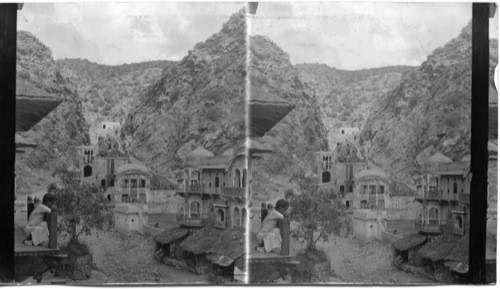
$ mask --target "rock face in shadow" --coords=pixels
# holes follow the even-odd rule
[[[63,100],[59,106],[27,132],[20,135],[33,139],[37,146],[33,149],[28,149],[26,153],[16,155],[16,168],[18,193],[23,194],[33,193],[38,190],[44,190],[48,182],[47,175],[51,173],[58,164],[63,163],[69,166],[77,164],[77,146],[89,143],[88,126],[83,116],[81,103],[78,94],[70,88],[74,85],[63,77],[53,58],[51,50],[31,34],[23,31],[18,31],[17,42],[17,80],[19,84],[26,84]]]
[[[288,180],[296,172],[306,173],[315,169],[315,151],[328,150],[327,133],[324,127],[318,102],[316,98],[308,94],[290,61],[288,54],[268,38],[263,36],[251,36],[250,41],[250,74],[251,98],[261,100],[280,100],[295,105],[294,109],[263,137],[255,140],[272,149],[273,153],[266,155],[261,159],[254,162],[255,166],[253,172],[253,196],[259,200],[268,200],[269,198],[282,197],[284,191],[288,185]]]
[[[417,174],[420,168],[418,163],[437,152],[441,152],[456,161],[460,161],[464,156],[470,154],[471,132],[471,37],[471,22],[462,31],[458,37],[452,40],[443,47],[436,49],[418,68],[404,74],[398,86],[382,98],[376,105],[361,133],[360,139],[366,156],[381,166],[387,171],[403,179],[408,180],[410,176]],[[491,54],[492,63],[496,63],[498,57],[496,52]],[[497,41],[490,41],[491,50],[496,50]]]
[[[166,171],[180,167],[180,156],[201,145],[217,155],[232,147],[245,136],[245,116],[246,32],[245,11],[241,10],[230,18],[223,26],[220,32],[213,35],[204,42],[198,44],[179,62],[165,70],[159,81],[152,85],[146,93],[136,97],[122,128],[122,137],[129,152],[154,169]]]

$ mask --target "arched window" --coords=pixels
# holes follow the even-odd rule
[[[108,202],[111,202],[112,198],[111,194],[108,194],[107,196]]]
[[[223,222],[224,222],[224,211],[221,209],[219,209],[217,213],[217,220]]]
[[[245,169],[243,170],[242,181],[242,187],[246,187],[246,180],[247,170]]]
[[[346,201],[346,208],[349,208],[350,206],[350,201]]]
[[[433,207],[429,209],[429,224],[432,225],[438,225],[439,223],[439,212],[437,208],[435,207]]]
[[[219,186],[219,179],[218,175],[215,179],[215,187],[218,188]]]
[[[84,169],[84,177],[90,177],[92,174],[92,167],[90,166],[85,166]]]
[[[368,202],[366,200],[362,200],[360,206],[361,204],[361,209],[367,209],[368,207]]]
[[[234,180],[234,185],[237,187],[241,187],[240,171],[237,169],[236,168]]]
[[[111,179],[110,182],[110,187],[114,187],[114,179]]]
[[[233,227],[237,227],[241,226],[241,221],[240,212],[238,208],[239,207],[235,207],[233,213]]]
[[[322,183],[329,183],[331,180],[331,176],[330,172],[326,171],[322,173]]]
[[[242,223],[242,227],[246,227],[247,225],[247,212],[246,208],[243,208],[242,211],[242,217],[241,215]]]
[[[344,134],[344,130],[342,130],[341,133]]]
[[[345,189],[344,185],[341,185],[340,188],[340,193],[343,194],[345,190]]]
[[[106,187],[106,181],[107,180],[103,179],[101,181],[101,187]]]
[[[184,207],[181,206],[179,209],[178,214],[180,216],[184,216],[185,215],[184,211]]]
[[[146,180],[145,179],[141,179],[140,182],[140,188],[145,188],[146,186]]]
[[[104,123],[103,125],[103,129],[106,129],[106,125]]]
[[[190,206],[190,215],[191,219],[199,219],[201,218],[200,211],[200,206],[199,202],[195,201],[193,201]]]
[[[122,203],[127,203],[129,202],[129,198],[128,194],[123,194],[122,197]]]
[[[457,215],[455,219],[455,227],[461,229],[463,228],[463,220],[461,216]]]

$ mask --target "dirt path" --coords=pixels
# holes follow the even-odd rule
[[[318,244],[318,248],[325,251],[331,263],[331,268],[335,276],[346,282],[353,283],[387,284],[390,283],[408,284],[421,283],[431,283],[427,279],[401,271],[391,265],[393,250],[390,244],[386,244],[376,241],[364,243],[354,238],[336,238],[336,242],[332,239],[329,243]]]
[[[108,277],[110,283],[172,283],[176,284],[185,283],[208,283],[207,276],[202,275],[198,275],[188,272],[177,270],[159,262],[153,257],[155,245],[151,237],[146,238],[140,235],[125,236],[117,232],[112,232],[102,233],[103,232],[82,238],[88,244],[92,251],[93,255],[93,261],[96,267]]]

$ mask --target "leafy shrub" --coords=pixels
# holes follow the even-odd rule
[[[453,108],[457,108],[461,106],[460,96],[456,94],[449,94],[445,96],[442,101],[443,104],[452,106]]]
[[[445,115],[443,121],[445,125],[451,128],[454,128],[458,126],[460,121],[461,117],[460,113],[458,111],[454,111]]]
[[[415,107],[418,103],[419,97],[417,94],[414,95],[409,98],[408,105],[409,103],[409,108],[411,108],[411,109]]]
[[[206,112],[205,113],[205,117],[209,120],[213,122],[215,122],[219,120],[220,116],[220,110],[219,108],[214,106],[215,107],[211,107],[207,108]]]
[[[219,89],[211,89],[205,96],[206,100],[211,101],[215,102],[213,103],[218,103],[222,102],[223,98],[222,99],[222,94],[223,92]]]

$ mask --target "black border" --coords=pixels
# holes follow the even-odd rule
[[[490,3],[473,3],[472,34],[472,81],[471,92],[472,96],[471,111],[471,174],[472,172],[470,207],[470,218],[471,222],[469,236],[469,263],[468,282],[474,284],[486,284],[485,265],[487,218],[487,190],[488,156],[487,147],[488,137],[489,71],[489,27]]]
[[[0,153],[0,231],[2,236],[0,243],[0,281],[3,282],[14,279],[14,213],[14,198],[15,180],[14,176],[15,160],[15,93],[16,67],[17,29],[17,4],[0,4]]]
[[[472,52],[472,83],[471,126],[472,130],[471,141],[471,171],[473,175],[471,187],[471,192],[475,195],[470,199],[471,213],[471,220],[475,220],[470,226],[469,257],[470,268],[467,281],[472,284],[486,284],[485,275],[486,220],[487,204],[487,183],[488,161],[487,145],[488,137],[489,41],[489,29],[490,3],[473,3]],[[0,282],[12,282],[14,274],[14,238],[5,238],[14,235],[14,213],[14,202],[15,134],[15,94],[16,60],[17,8],[18,4],[0,4],[0,153],[0,230],[2,237],[0,244]]]

